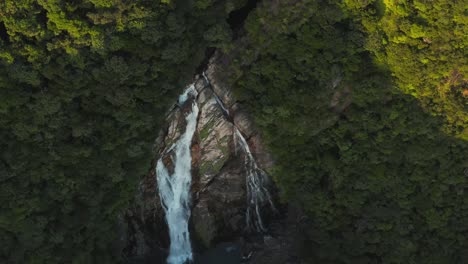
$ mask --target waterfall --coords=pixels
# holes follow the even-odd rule
[[[196,100],[197,94],[194,84],[191,84],[178,99],[178,105],[182,106],[191,103],[191,111],[185,113],[186,127],[176,142],[168,146],[162,154],[156,165],[156,175],[158,186],[158,191],[168,227],[170,239],[170,248],[167,264],[184,264],[193,261],[193,257],[188,224],[191,214],[190,202],[192,177],[191,172],[192,163],[191,150],[192,139],[196,130],[199,111]],[[272,210],[276,210],[267,187],[269,183],[268,175],[259,167],[244,136],[231,120],[228,120],[233,124],[235,145],[239,146],[244,155],[244,164],[246,175],[247,198],[246,221],[247,229],[259,232],[266,232],[261,210],[267,203],[271,206]],[[216,101],[226,117],[226,119],[230,119],[230,113],[216,93],[213,93]],[[169,154],[174,166],[173,173],[170,173],[163,160]],[[208,83],[210,81],[203,75]]]
[[[266,230],[262,219],[261,208],[265,203],[269,203],[272,210],[277,211],[274,205],[270,194],[266,186],[268,185],[269,181],[268,175],[260,168],[259,168],[255,159],[245,138],[235,124],[231,121],[229,121],[233,124],[234,130],[235,143],[241,146],[245,156],[244,161],[244,166],[246,171],[247,201],[246,222],[248,230],[255,230],[258,232],[265,232]],[[214,96],[217,103],[228,120],[230,119],[230,115],[229,111],[217,94],[213,91]],[[203,77],[208,84],[211,85],[209,80],[203,71]]]
[[[169,228],[170,242],[170,251],[167,260],[167,264],[183,264],[192,261],[193,258],[188,227],[190,215],[190,194],[192,176],[191,175],[191,146],[192,138],[196,129],[198,114],[199,110],[195,99],[192,103],[191,112],[185,115],[186,123],[185,131],[175,143],[170,147],[166,153],[174,149],[174,154],[173,158],[174,164],[174,171],[171,176],[168,170],[163,163],[163,154],[157,162],[156,171],[159,193],[161,199],[161,203],[165,211],[166,220]],[[179,98],[178,102],[180,106],[185,103],[191,95],[196,98],[197,93],[192,83]]]
[[[250,230],[254,229],[258,232],[262,232],[266,231],[262,218],[260,209],[267,201],[274,212],[276,210],[269,192],[266,187],[269,181],[268,176],[262,169],[258,167],[257,163],[251,152],[249,145],[237,127],[235,127],[235,134],[236,141],[241,147],[245,155],[244,164],[246,172],[247,200],[246,222],[247,226]]]

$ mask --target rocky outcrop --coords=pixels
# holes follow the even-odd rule
[[[273,160],[262,144],[261,138],[248,114],[234,98],[231,90],[220,80],[218,66],[219,57],[215,56],[210,62],[206,71],[206,76],[196,76],[194,84],[199,96],[195,99],[199,108],[199,113],[196,130],[191,149],[192,159],[192,213],[190,225],[190,233],[195,253],[203,251],[219,243],[227,241],[235,241],[250,234],[246,224],[247,195],[246,180],[246,172],[244,166],[244,153],[240,150],[234,136],[236,126],[246,139],[253,155],[256,159],[259,167],[266,171],[274,164]],[[131,257],[152,255],[151,263],[157,263],[156,257],[163,263],[169,243],[163,209],[158,195],[156,178],[153,170],[141,181],[138,194],[132,207],[127,210],[124,219],[124,223],[127,227],[126,231],[124,255]],[[169,171],[174,167],[171,153],[169,149],[185,129],[184,106],[177,105],[167,114],[167,126],[159,135],[155,145],[155,158],[162,158],[164,164]],[[265,221],[269,222],[268,204],[265,204]],[[220,107],[220,99],[225,108]]]

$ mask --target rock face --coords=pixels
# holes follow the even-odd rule
[[[259,167],[266,171],[273,165],[273,159],[266,151],[251,119],[240,103],[235,100],[230,89],[217,77],[217,55],[210,62],[206,71],[206,76],[195,76],[195,87],[198,92],[196,100],[199,108],[199,113],[196,131],[193,138],[191,150],[192,158],[192,213],[190,227],[190,234],[195,254],[222,242],[236,240],[249,234],[247,228],[245,215],[247,206],[246,172],[244,166],[244,153],[240,151],[234,136],[235,128],[239,129],[246,139],[257,161]],[[165,257],[169,243],[163,209],[158,195],[156,178],[153,169],[140,183],[139,192],[132,207],[127,210],[123,223],[126,229],[123,239],[126,245],[123,254],[131,259],[137,256],[151,256],[151,263],[164,263]],[[165,166],[170,170],[174,168],[169,149],[185,129],[184,111],[186,106],[176,106],[167,114],[167,126],[159,135],[155,145],[155,160],[162,158]],[[268,204],[265,204],[265,219],[268,224]],[[225,109],[220,106],[217,97],[222,101]]]

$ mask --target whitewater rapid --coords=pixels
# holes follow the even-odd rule
[[[190,193],[192,177],[191,172],[191,164],[192,160],[190,147],[196,128],[199,109],[196,100],[192,100],[191,112],[185,115],[186,123],[185,131],[180,137],[166,152],[174,150],[172,158],[174,165],[174,171],[172,175],[168,171],[163,162],[162,157],[157,161],[156,171],[159,193],[162,205],[165,211],[165,215],[169,230],[170,240],[170,251],[167,260],[167,264],[184,264],[192,261],[193,257],[188,226],[191,212],[190,209]],[[192,83],[179,98],[178,102],[181,106],[191,97],[196,98],[197,93]]]

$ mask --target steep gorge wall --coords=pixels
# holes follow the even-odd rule
[[[247,199],[246,174],[244,163],[244,155],[235,140],[235,126],[246,139],[257,162],[259,167],[266,171],[274,165],[272,157],[266,150],[252,120],[239,103],[234,98],[231,90],[217,74],[221,60],[221,55],[217,53],[210,61],[205,72],[207,79],[200,75],[196,76],[194,82],[198,95],[196,99],[200,110],[195,135],[191,146],[192,158],[192,215],[190,225],[191,237],[195,255],[221,242],[236,241],[250,234],[246,222]],[[169,242],[163,210],[157,190],[154,161],[150,173],[140,181],[139,191],[131,208],[125,213],[123,224],[124,235],[122,241],[125,245],[123,253],[127,258],[132,258],[145,256],[153,261],[164,261]],[[161,157],[169,170],[173,169],[171,151],[166,151],[185,129],[185,107],[176,104],[166,116],[167,125],[159,134],[154,149],[155,161]],[[266,223],[271,222],[273,214],[268,210],[264,210]],[[217,101],[217,96],[230,113],[228,117]],[[268,182],[268,188],[274,187],[272,182]]]

